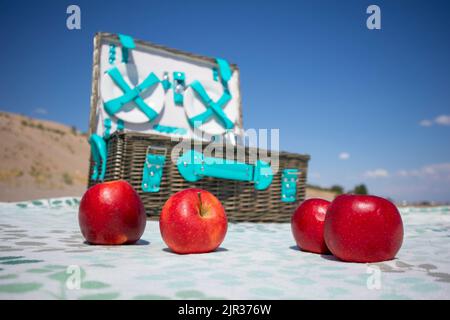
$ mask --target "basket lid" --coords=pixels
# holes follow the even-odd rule
[[[242,133],[242,117],[238,67],[223,59],[211,58],[193,54],[135,39],[128,36],[105,33],[97,33],[94,40],[93,82],[92,87],[90,125],[90,132],[104,135],[106,129],[109,134],[121,129],[127,131],[183,137],[207,141],[219,136],[230,137],[234,142]]]

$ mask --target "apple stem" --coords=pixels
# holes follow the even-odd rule
[[[199,211],[201,214],[202,202],[201,197],[201,193],[199,192],[197,192],[198,197],[199,201]]]
[[[203,208],[201,196],[201,192],[198,192],[197,195],[198,195],[199,203],[199,212],[202,217],[205,215],[204,209]]]

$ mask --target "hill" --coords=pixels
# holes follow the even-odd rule
[[[89,147],[86,137],[70,127],[50,121],[39,120],[11,113],[0,112],[0,201],[16,201],[50,197],[67,196],[78,196],[83,193],[87,185],[88,171]]]
[[[90,148],[86,136],[65,125],[45,120],[40,120],[12,113],[0,112],[0,201],[17,201],[64,196],[81,196],[85,190],[87,185]],[[307,187],[307,198],[317,197],[331,200],[335,197],[335,193],[323,189]]]

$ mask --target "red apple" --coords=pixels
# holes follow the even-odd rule
[[[111,245],[130,244],[139,240],[143,233],[146,225],[146,216],[144,207],[138,194],[129,183],[123,180],[107,182],[97,184],[88,189],[81,199],[79,210],[79,223],[82,234],[89,243],[94,244]]]
[[[291,219],[291,227],[294,238],[298,246],[301,250],[316,253],[328,253],[329,251],[325,243],[323,233],[324,223],[326,212],[331,202],[321,199],[308,199],[301,204],[296,210]]]
[[[355,262],[378,262],[393,259],[401,247],[403,239],[403,223],[399,212],[396,206],[389,201],[381,197],[361,195],[340,195],[331,204],[326,215],[324,233],[325,242],[330,250],[335,256],[344,261]]]
[[[218,248],[224,239],[227,229],[227,218],[223,207],[220,201],[211,193],[204,190],[191,188],[178,192],[169,198],[162,209],[160,217],[160,229],[163,240],[172,251],[182,254],[195,253],[203,253],[210,252]]]

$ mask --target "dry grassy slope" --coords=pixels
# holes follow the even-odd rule
[[[62,196],[80,196],[86,188],[88,167],[89,147],[86,137],[76,132],[64,125],[48,121],[38,120],[10,113],[0,112],[0,201],[13,201]]]
[[[63,196],[81,196],[85,190],[87,184],[88,170],[88,162],[90,149],[85,136],[75,132],[67,126],[53,122],[34,119],[11,113],[0,112],[0,201],[16,201]],[[310,198],[317,197],[331,200],[335,197],[334,193],[308,187],[306,197]]]
[[[310,187],[309,186],[306,190],[306,199],[313,198],[319,198],[324,199],[330,201],[334,200],[334,199],[337,195],[337,194],[331,191],[318,189]]]

